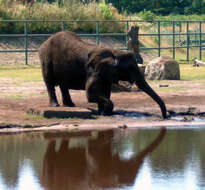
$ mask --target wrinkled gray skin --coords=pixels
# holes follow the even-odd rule
[[[157,102],[160,107],[162,114],[163,118],[165,118],[167,117],[167,113],[165,104],[163,101],[149,85],[145,80],[139,69],[137,62],[133,53],[132,52],[116,50],[113,50],[113,53],[116,57],[118,61],[117,70],[118,68],[118,76],[119,80],[131,82],[129,83],[135,83],[139,88],[150,96],[153,100]]]
[[[41,45],[39,53],[42,69],[43,78],[46,85],[49,97],[50,106],[59,106],[55,92],[55,86],[59,85],[62,94],[63,106],[75,106],[71,99],[69,92],[69,89],[81,90],[82,89],[86,90],[86,94],[89,102],[96,102],[98,105],[98,110],[100,114],[111,114],[114,106],[110,99],[111,87],[111,83],[115,83],[120,80],[127,81],[134,83],[141,89],[148,94],[151,98],[157,102],[161,109],[163,117],[166,118],[166,108],[164,103],[162,100],[147,83],[139,70],[135,56],[132,52],[103,48],[99,46],[82,41],[76,34],[68,31],[56,33]],[[141,57],[139,61],[142,61]],[[116,63],[116,58],[117,60],[117,66]]]
[[[87,79],[85,88],[88,101],[91,102],[96,102],[98,105],[98,110],[99,114],[108,115],[112,114],[113,108],[114,107],[112,102],[110,99],[111,87],[112,83],[114,83],[118,82],[117,64],[116,60],[114,56],[110,51],[106,52],[108,57],[109,53],[110,52],[112,56],[105,58],[101,61],[101,54],[99,55],[98,51],[97,52],[96,51],[96,50],[88,55],[89,59],[88,64],[86,64]],[[106,48],[103,52],[108,50],[106,50]]]

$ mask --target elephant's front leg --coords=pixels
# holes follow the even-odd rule
[[[98,113],[101,115],[111,115],[113,110],[114,106],[111,100],[101,96],[99,96],[97,101],[98,107]]]
[[[111,115],[113,110],[114,106],[111,100],[101,96],[98,96],[89,94],[88,96],[87,94],[88,100],[88,102],[97,103],[98,105],[98,114],[101,115]]]
[[[97,103],[98,105],[98,113],[101,115],[111,115],[113,110],[114,106],[111,100],[110,99],[110,94],[111,84],[107,85],[104,84],[104,85],[100,82],[94,77],[90,77],[87,81],[86,86],[86,93],[88,101],[89,102]]]
[[[114,107],[114,105],[112,101],[110,100],[111,92],[111,84],[106,84],[108,85],[103,85],[102,88],[102,92],[103,96],[99,96],[98,101],[99,99],[98,104],[98,110],[99,114],[106,115],[111,115],[113,111]]]

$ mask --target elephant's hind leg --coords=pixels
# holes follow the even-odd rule
[[[55,81],[53,75],[54,77],[53,72],[53,66],[52,62],[50,62],[46,60],[44,60],[44,57],[41,57],[42,71],[43,77],[47,90],[49,98],[49,102],[50,106],[54,107],[58,107],[59,106],[56,95],[55,90]]]
[[[62,101],[64,106],[73,107],[75,107],[75,105],[72,101],[68,88],[62,85],[60,85],[60,88],[62,96]]]
[[[47,90],[49,98],[49,102],[50,106],[54,107],[58,107],[59,106],[56,95],[55,90],[55,89],[54,85],[52,85],[48,83],[46,83]]]

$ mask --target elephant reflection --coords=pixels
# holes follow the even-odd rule
[[[43,168],[41,179],[41,183],[43,187],[47,190],[82,189],[102,189],[118,187],[122,185],[129,185],[133,184],[136,176],[146,156],[155,149],[160,143],[163,139],[166,133],[166,129],[162,128],[159,134],[153,141],[153,142],[146,147],[140,152],[135,157],[125,161],[120,159],[119,155],[113,155],[111,148],[113,133],[112,131],[108,131],[100,132],[98,138],[93,140],[89,140],[86,148],[69,148],[69,140],[62,140],[60,147],[58,151],[55,150],[56,146],[55,140],[51,140],[48,145],[47,151],[44,157]]]

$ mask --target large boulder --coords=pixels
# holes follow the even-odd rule
[[[173,59],[167,56],[162,56],[160,57],[153,59],[155,60],[150,61],[145,70],[145,78],[149,80],[180,80],[180,70],[179,65],[176,60]]]

